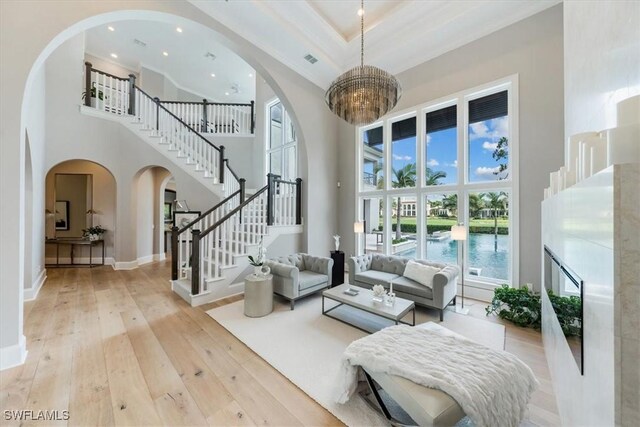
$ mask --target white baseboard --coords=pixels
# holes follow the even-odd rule
[[[154,261],[154,255],[150,255],[146,256],[137,258],[137,264],[140,265],[146,264]]]
[[[162,261],[166,260],[166,253],[162,253],[160,254],[154,254],[153,257],[153,261]]]
[[[469,298],[485,302],[491,302],[494,295],[494,291],[488,289],[480,288],[465,284],[465,298]],[[458,284],[458,290],[457,295],[461,297],[462,289],[461,284]]]
[[[74,257],[74,262],[77,264],[89,264],[89,257]],[[59,257],[59,264],[71,264],[71,258],[69,257]],[[100,265],[102,262],[102,256],[96,257],[95,255],[92,259],[92,264],[96,265]],[[56,257],[47,257],[45,260],[46,264],[55,265],[56,263]],[[105,265],[114,265],[115,261],[113,257],[105,257]]]
[[[139,261],[135,260],[134,261],[130,261],[126,262],[118,261],[114,262],[113,266],[114,270],[132,270],[138,268],[138,262]]]
[[[27,356],[26,343],[26,339],[24,335],[21,335],[17,344],[5,347],[0,349],[0,371],[21,365],[25,362]]]
[[[24,301],[30,301],[35,300],[42,286],[47,278],[46,269],[42,269],[35,281],[32,284],[30,288],[24,288]]]

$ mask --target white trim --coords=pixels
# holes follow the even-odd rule
[[[40,290],[47,278],[46,269],[42,269],[35,281],[32,283],[31,287],[24,289],[24,302],[35,300]]]
[[[154,260],[154,254],[150,254],[152,255],[149,255],[137,258],[137,266],[153,262]]]
[[[21,365],[25,362],[28,352],[26,349],[26,339],[24,335],[20,335],[19,342],[13,345],[1,348],[0,349],[0,371],[11,368]]]
[[[116,270],[132,270],[138,268],[138,264],[137,260],[133,260],[135,261],[121,262],[115,262],[113,265],[113,269]]]
[[[78,264],[89,264],[89,256],[83,257],[74,257],[74,261]],[[92,263],[94,266],[101,265],[102,261],[102,256],[92,256]],[[64,257],[59,257],[59,264],[71,264],[71,258],[67,256],[62,256]],[[51,265],[55,266],[56,262],[56,257],[45,257],[45,263]],[[113,257],[105,257],[104,265],[114,265],[115,261],[114,261]]]

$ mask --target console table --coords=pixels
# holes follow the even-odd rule
[[[331,287],[340,285],[344,283],[344,270],[345,256],[344,252],[340,251],[331,251],[330,255],[334,262],[332,272],[332,280]]]
[[[86,266],[90,268],[97,265],[105,265],[105,248],[103,239],[97,240],[91,240],[79,238],[56,238],[54,239],[46,239],[44,244],[51,244],[56,246],[56,264],[47,264],[48,267],[57,267],[80,266]],[[74,263],[74,248],[77,246],[89,246],[89,263]],[[66,264],[60,264],[60,256],[59,252],[61,244],[62,245],[70,246],[70,263]],[[93,247],[98,245],[102,246],[102,264],[94,264],[92,257]]]

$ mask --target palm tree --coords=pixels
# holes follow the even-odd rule
[[[378,177],[378,174],[383,171],[383,166],[382,162],[375,162],[373,168],[373,173],[375,177],[376,187],[376,189],[381,190],[383,189],[384,185],[384,181],[383,176]]]
[[[442,171],[433,171],[431,168],[427,167],[425,173],[425,184],[428,185],[441,185],[440,180],[446,178],[447,174],[446,172]]]
[[[470,218],[476,218],[479,216],[480,212],[484,207],[484,202],[480,196],[476,193],[470,193],[469,196],[469,212]]]
[[[447,195],[444,195],[442,201],[442,207],[452,213],[452,215],[457,217],[457,194],[451,194]]]
[[[494,220],[494,235],[497,243],[498,227],[497,222],[498,210],[502,210],[505,209],[507,196],[505,192],[489,192],[487,193],[482,193],[481,196],[484,200],[487,208],[491,209]]]
[[[393,169],[393,179],[392,184],[393,188],[415,187],[416,183],[416,163],[412,163],[406,165],[400,169]],[[401,229],[401,208],[402,204],[401,197],[397,197],[396,214],[396,240],[400,240],[402,238]]]

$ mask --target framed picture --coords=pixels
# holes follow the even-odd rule
[[[181,229],[188,225],[188,224],[196,219],[201,215],[201,211],[180,211],[178,212],[173,212],[173,225]]]
[[[164,205],[164,222],[167,223],[171,223],[172,219],[172,203],[170,202],[165,202]]]
[[[69,221],[69,201],[55,201],[55,230],[70,230]]]

